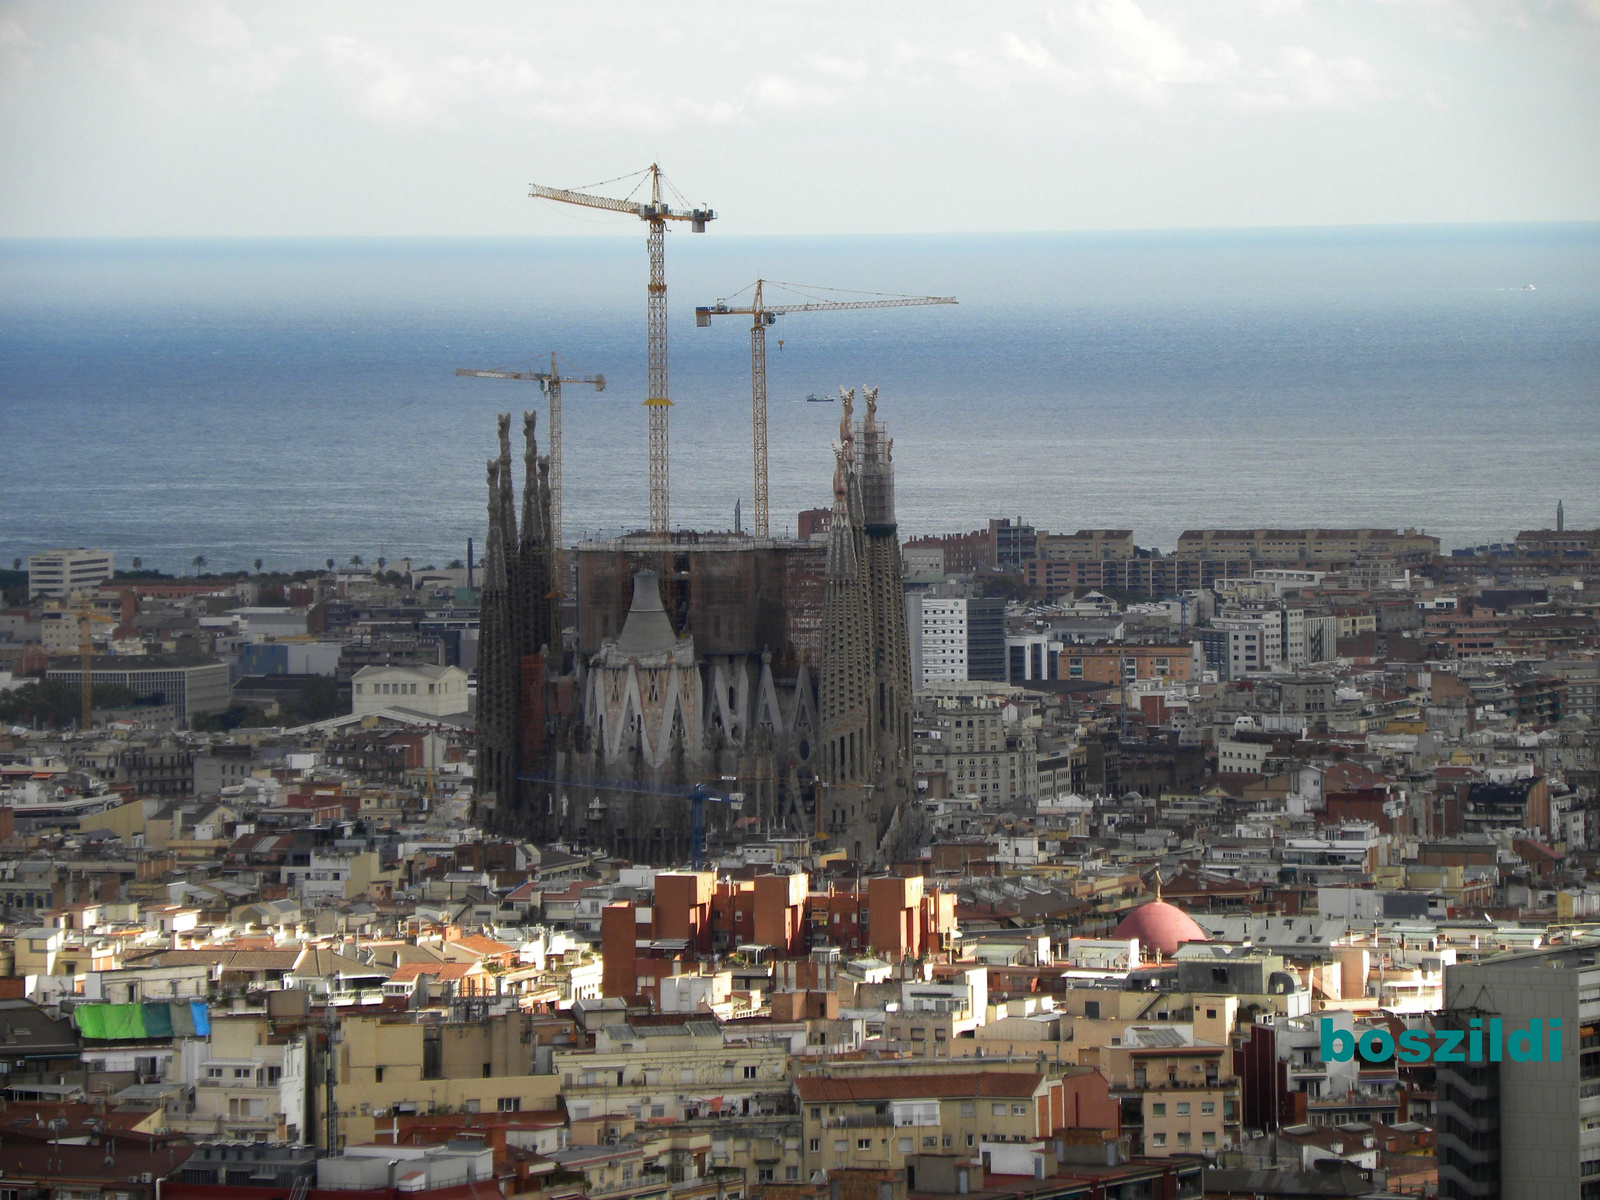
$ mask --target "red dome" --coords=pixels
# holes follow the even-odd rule
[[[1186,912],[1161,900],[1155,900],[1140,906],[1127,915],[1113,932],[1113,938],[1118,940],[1138,938],[1141,950],[1157,951],[1166,956],[1172,955],[1181,944],[1188,942],[1203,942],[1209,940],[1204,931]]]

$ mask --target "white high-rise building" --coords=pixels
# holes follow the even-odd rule
[[[28,559],[29,596],[67,597],[76,591],[94,589],[113,576],[113,564],[111,552],[81,548],[57,550],[35,554]]]
[[[1005,647],[1004,602],[999,600],[912,593],[906,597],[913,688],[920,693],[943,683],[979,680],[1005,681]]]

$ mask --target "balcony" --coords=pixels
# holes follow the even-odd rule
[[[828,1129],[893,1128],[893,1118],[889,1113],[844,1116],[826,1118],[821,1127]]]

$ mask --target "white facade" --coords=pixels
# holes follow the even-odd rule
[[[352,679],[353,714],[364,715],[390,708],[399,708],[429,716],[446,716],[468,711],[468,674],[458,667],[418,666],[369,666],[357,671]]]
[[[915,690],[923,690],[942,682],[968,680],[968,601],[963,598],[912,597],[918,601],[909,615],[915,619],[908,624],[920,652],[913,655],[915,670],[912,682]]]
[[[1228,660],[1226,664],[1228,678],[1239,679],[1250,673],[1280,669],[1284,662],[1283,625],[1280,614],[1276,611],[1250,614],[1237,613],[1220,616],[1213,621],[1213,628],[1225,631],[1229,634]]]
[[[74,591],[94,589],[113,575],[113,561],[110,552],[76,548],[58,550],[31,555],[28,561],[29,595],[63,597],[71,595]]]

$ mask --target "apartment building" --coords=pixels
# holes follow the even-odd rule
[[[961,1059],[936,1074],[908,1060],[906,1067],[800,1075],[793,1086],[802,1112],[805,1172],[851,1169],[902,1170],[917,1155],[962,1155],[989,1159],[990,1147],[1002,1144],[1029,1146],[1043,1155],[1046,1140],[1061,1130],[1094,1131],[1097,1136],[1116,1137],[1119,1113],[1102,1074],[1092,1069],[1037,1070],[1032,1064],[986,1064],[983,1060]]]
[[[601,1115],[626,1115],[642,1120],[688,1120],[723,1112],[745,1115],[777,1113],[785,1109],[789,1090],[788,1061],[796,1041],[805,1046],[805,1024],[763,1025],[758,1032],[737,1031],[710,1019],[691,1019],[677,1024],[634,1024],[624,1021],[596,1030],[594,1050],[554,1050],[553,1071],[573,1121]]]

